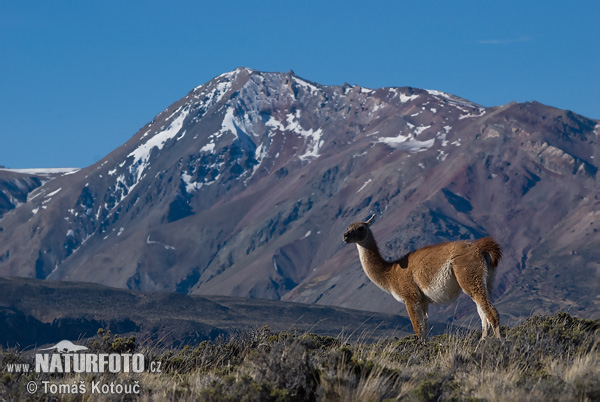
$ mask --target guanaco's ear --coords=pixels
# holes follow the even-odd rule
[[[370,226],[373,222],[375,217],[375,214],[374,214],[366,221],[365,222],[366,224]]]

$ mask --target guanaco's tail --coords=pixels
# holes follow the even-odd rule
[[[491,268],[495,268],[498,266],[499,262],[502,257],[502,251],[500,246],[493,238],[488,236],[477,240],[474,243],[479,249],[488,262],[488,263]]]

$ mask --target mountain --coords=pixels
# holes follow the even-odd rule
[[[347,224],[377,214],[373,229],[383,254],[392,259],[421,246],[441,241],[493,236],[503,245],[504,255],[497,277],[494,296],[503,320],[566,309],[580,316],[598,316],[599,223],[598,158],[598,121],[534,102],[485,107],[443,92],[405,87],[370,89],[349,85],[328,87],[301,78],[292,73],[268,73],[239,68],[198,87],[154,118],[123,145],[92,166],[37,184],[33,175],[18,206],[3,214],[0,223],[0,275],[88,282],[129,289],[174,291],[198,295],[221,295],[294,301],[406,314],[404,307],[372,285],[361,270],[356,248],[340,241]],[[459,304],[437,309],[432,318],[464,317],[476,311],[472,302],[460,299]]]

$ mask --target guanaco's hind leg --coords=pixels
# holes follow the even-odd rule
[[[478,270],[477,272],[455,269],[455,275],[459,284],[465,293],[470,296],[477,306],[477,309],[482,322],[482,339],[487,336],[489,327],[491,326],[497,339],[500,338],[499,317],[498,312],[492,304],[489,297],[487,279],[485,269]]]
[[[487,318],[487,316],[484,311],[480,306],[480,304],[476,303],[477,307],[477,310],[481,320],[482,326],[482,338],[483,338],[487,337],[489,328],[493,327],[491,323]]]
[[[478,312],[480,316],[482,323],[482,338],[486,337],[488,333],[488,328],[492,327],[494,334],[496,338],[501,338],[500,334],[499,323],[499,316],[497,311],[494,307],[489,300],[486,295],[485,300],[483,297],[475,296],[477,297],[472,297],[476,304]]]

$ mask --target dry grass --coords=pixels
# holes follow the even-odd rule
[[[28,398],[43,400],[57,399],[57,395],[27,394],[25,384],[31,379],[39,381],[49,377],[55,382],[71,383],[81,380],[117,381],[124,384],[139,381],[141,392],[137,395],[114,395],[109,399],[120,400],[162,401],[168,400],[251,401],[326,400],[338,401],[423,400],[477,400],[496,401],[517,400],[564,400],[583,401],[600,400],[600,359],[599,342],[600,320],[583,320],[562,313],[551,317],[534,316],[515,328],[502,328],[504,339],[479,340],[480,332],[457,331],[434,337],[422,345],[414,336],[371,343],[304,333],[273,333],[266,328],[178,350],[161,351],[147,346],[137,346],[132,340],[101,333],[93,348],[104,351],[140,349],[148,361],[161,361],[162,373],[79,375],[52,376],[47,374],[4,374],[0,383],[0,399],[17,400]],[[27,360],[26,356],[14,350],[3,351],[4,363]],[[90,394],[80,395],[61,395],[62,400],[88,400]]]

